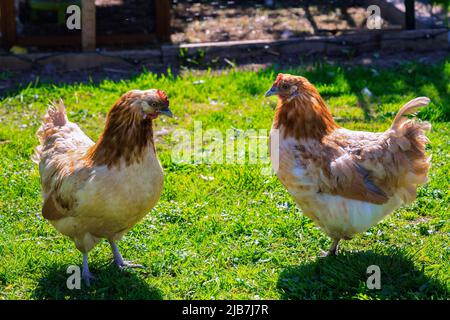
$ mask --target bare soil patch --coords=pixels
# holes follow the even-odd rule
[[[193,43],[243,40],[268,40],[287,39],[300,36],[315,35],[336,35],[344,32],[360,30],[366,28],[366,8],[359,4],[359,1],[302,1],[278,0],[273,7],[267,6],[264,1],[191,1],[184,0],[180,1],[173,1],[172,24],[172,43]],[[401,28],[384,20],[382,28]]]

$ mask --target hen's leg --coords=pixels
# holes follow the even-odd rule
[[[321,250],[321,252],[320,256],[323,257],[332,256],[336,256],[338,252],[338,246],[340,239],[333,239],[333,242],[329,250],[327,251],[325,251]]]
[[[88,263],[88,253],[83,253],[83,263],[82,278],[87,286],[90,286],[90,281],[95,279],[95,278],[91,273],[89,270]]]
[[[332,256],[336,256],[338,252],[339,243],[340,239],[333,239],[333,242],[328,252],[328,255]]]
[[[133,264],[133,263],[129,261],[125,261],[120,253],[118,248],[115,242],[113,241],[109,241],[109,242],[111,246],[114,257],[114,261],[117,266],[121,269],[129,267],[130,268],[143,268],[143,266],[138,264]]]

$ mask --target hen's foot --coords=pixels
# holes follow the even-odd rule
[[[337,256],[337,252],[326,251],[324,250],[320,250],[319,257],[323,258],[333,256]]]
[[[327,251],[321,250],[320,257],[337,256],[338,252],[338,246],[340,239],[335,239],[332,244],[329,250]]]
[[[111,241],[110,240],[110,244],[113,252],[114,258],[114,262],[120,269],[131,268],[144,268],[143,266],[138,264],[134,264],[133,262],[124,260],[118,249],[118,248],[115,242]]]
[[[82,278],[86,285],[87,286],[89,287],[91,283],[91,281],[95,280],[95,278],[91,272],[83,270],[82,274]]]
[[[127,261],[122,259],[123,260],[119,261],[114,260],[115,264],[121,269],[130,268],[144,268],[144,266],[139,264],[136,264],[131,261]]]

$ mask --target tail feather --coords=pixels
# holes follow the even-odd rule
[[[40,144],[40,146],[36,147],[34,155],[32,156],[32,160],[38,164],[40,160],[40,155],[42,150],[42,146],[45,144],[46,140],[58,130],[58,128],[63,126],[69,121],[66,115],[65,106],[62,100],[57,101],[59,102],[51,102],[47,113],[44,117],[43,122],[40,128],[38,129],[37,134]]]
[[[419,97],[408,102],[402,107],[396,116],[392,124],[390,134],[390,149],[394,151],[398,162],[398,166],[402,168],[408,173],[401,175],[398,184],[401,187],[399,192],[405,203],[411,203],[415,198],[418,185],[422,184],[427,182],[427,176],[430,165],[430,158],[426,154],[426,145],[429,141],[424,132],[431,130],[431,125],[429,122],[415,121],[415,119],[409,119],[403,116],[416,112],[419,108],[428,104],[431,100],[426,97]]]
[[[415,113],[420,108],[429,104],[430,100],[428,97],[419,97],[410,101],[403,106],[397,114],[393,121],[393,122],[390,129],[392,130],[396,130],[400,128],[403,123],[405,122],[406,118],[404,117],[405,115]]]
[[[45,117],[43,121],[47,120],[47,122],[51,122],[52,123],[56,126],[62,126],[66,124],[68,119],[67,119],[64,102],[61,98],[58,102],[52,102],[49,109],[47,114],[48,116],[48,121]]]

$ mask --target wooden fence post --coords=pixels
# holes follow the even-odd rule
[[[155,4],[155,31],[157,38],[160,42],[170,42],[171,29],[171,13],[170,15],[171,7],[171,0],[154,0]]]
[[[81,15],[82,23],[82,31],[81,29],[82,37],[82,47],[83,51],[94,51],[96,48],[96,13],[95,0],[82,0],[82,17]]]
[[[405,0],[405,29],[410,30],[415,29],[415,1],[413,0]]]
[[[15,44],[17,36],[16,33],[16,20],[15,5],[14,0],[0,0],[0,31],[2,34],[1,40],[3,46],[8,47]]]

